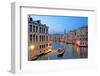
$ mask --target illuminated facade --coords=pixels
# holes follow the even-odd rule
[[[40,55],[45,53],[48,52],[49,47],[48,44],[49,46],[48,35],[48,26],[47,28],[46,24],[41,24],[41,21],[39,20],[35,21],[32,19],[33,18],[29,16],[28,21],[28,60],[32,60],[33,59]]]
[[[76,31],[76,43],[78,40],[78,45],[81,46],[88,46],[88,27],[86,26],[82,27],[81,27],[77,30]]]
[[[79,46],[88,46],[88,27],[86,26],[82,26],[84,27],[81,27],[73,31],[71,31],[67,33],[67,37],[66,40],[67,38],[66,43],[75,44]]]

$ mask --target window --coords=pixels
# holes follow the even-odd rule
[[[44,37],[44,42],[45,40],[45,35]]]
[[[39,29],[39,33],[41,33],[41,26]]]
[[[46,29],[46,33],[48,33],[48,29]]]
[[[35,33],[33,36],[33,41],[35,41]]]
[[[45,27],[44,29],[44,34],[45,32]]]
[[[45,49],[45,45],[44,43],[44,47]]]
[[[40,48],[41,50],[41,46],[40,44]]]
[[[30,41],[32,41],[32,35],[30,35]]]
[[[43,49],[43,44],[42,47]]]
[[[43,35],[42,37],[42,42],[43,40]]]
[[[48,36],[46,36],[46,41],[48,41]]]
[[[41,34],[39,37],[39,41],[41,42]]]
[[[36,34],[36,42],[38,42],[38,36]]]
[[[46,44],[46,47],[48,47],[48,44]]]
[[[33,32],[35,32],[35,26],[33,24]]]
[[[43,27],[42,29],[42,34],[43,32]]]
[[[36,26],[36,32],[38,32],[38,26]]]
[[[32,32],[32,25],[30,25],[29,30],[29,32]]]

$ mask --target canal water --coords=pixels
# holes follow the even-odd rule
[[[70,59],[83,58],[87,58],[88,56],[88,47],[82,47],[76,46],[72,44],[69,44],[57,42],[52,42],[52,46],[51,51],[53,51],[45,55],[43,55],[37,58],[39,59],[36,60],[49,60],[62,59]],[[64,52],[63,56],[59,57],[57,55],[57,50],[60,48],[64,48],[65,52]]]

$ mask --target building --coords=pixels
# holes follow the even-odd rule
[[[66,43],[75,44],[79,46],[88,46],[88,27],[87,26],[83,26],[79,28],[78,29],[71,31],[67,33]]]
[[[53,35],[49,35],[49,40],[55,42],[64,42],[64,34],[51,34]]]
[[[74,44],[75,42],[75,31],[71,31],[67,33],[67,38],[66,43],[70,44]]]
[[[40,20],[35,21],[32,19],[33,18],[29,16],[28,21],[28,60],[30,60],[34,59],[38,56],[42,54],[44,54],[48,52],[49,51],[49,47],[48,44],[49,46],[48,35],[48,26],[47,28],[46,24],[42,24]]]
[[[88,27],[86,26],[82,26],[84,27],[80,27],[80,28],[76,30],[76,45],[81,46],[88,46]]]

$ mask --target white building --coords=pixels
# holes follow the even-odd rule
[[[84,27],[81,27],[75,30],[71,31],[67,33],[67,38],[66,42],[71,44],[75,44],[79,46],[88,46],[88,27],[86,26],[82,26]]]
[[[80,46],[88,46],[88,27],[86,26],[82,26],[84,27],[80,27],[80,28],[76,30],[76,44]]]
[[[41,21],[39,20],[35,21],[32,19],[33,18],[29,16],[28,21],[28,60],[31,60],[37,57],[37,56],[48,52],[49,48],[48,47],[49,44],[48,39],[48,26],[47,28],[46,24],[41,24]]]

